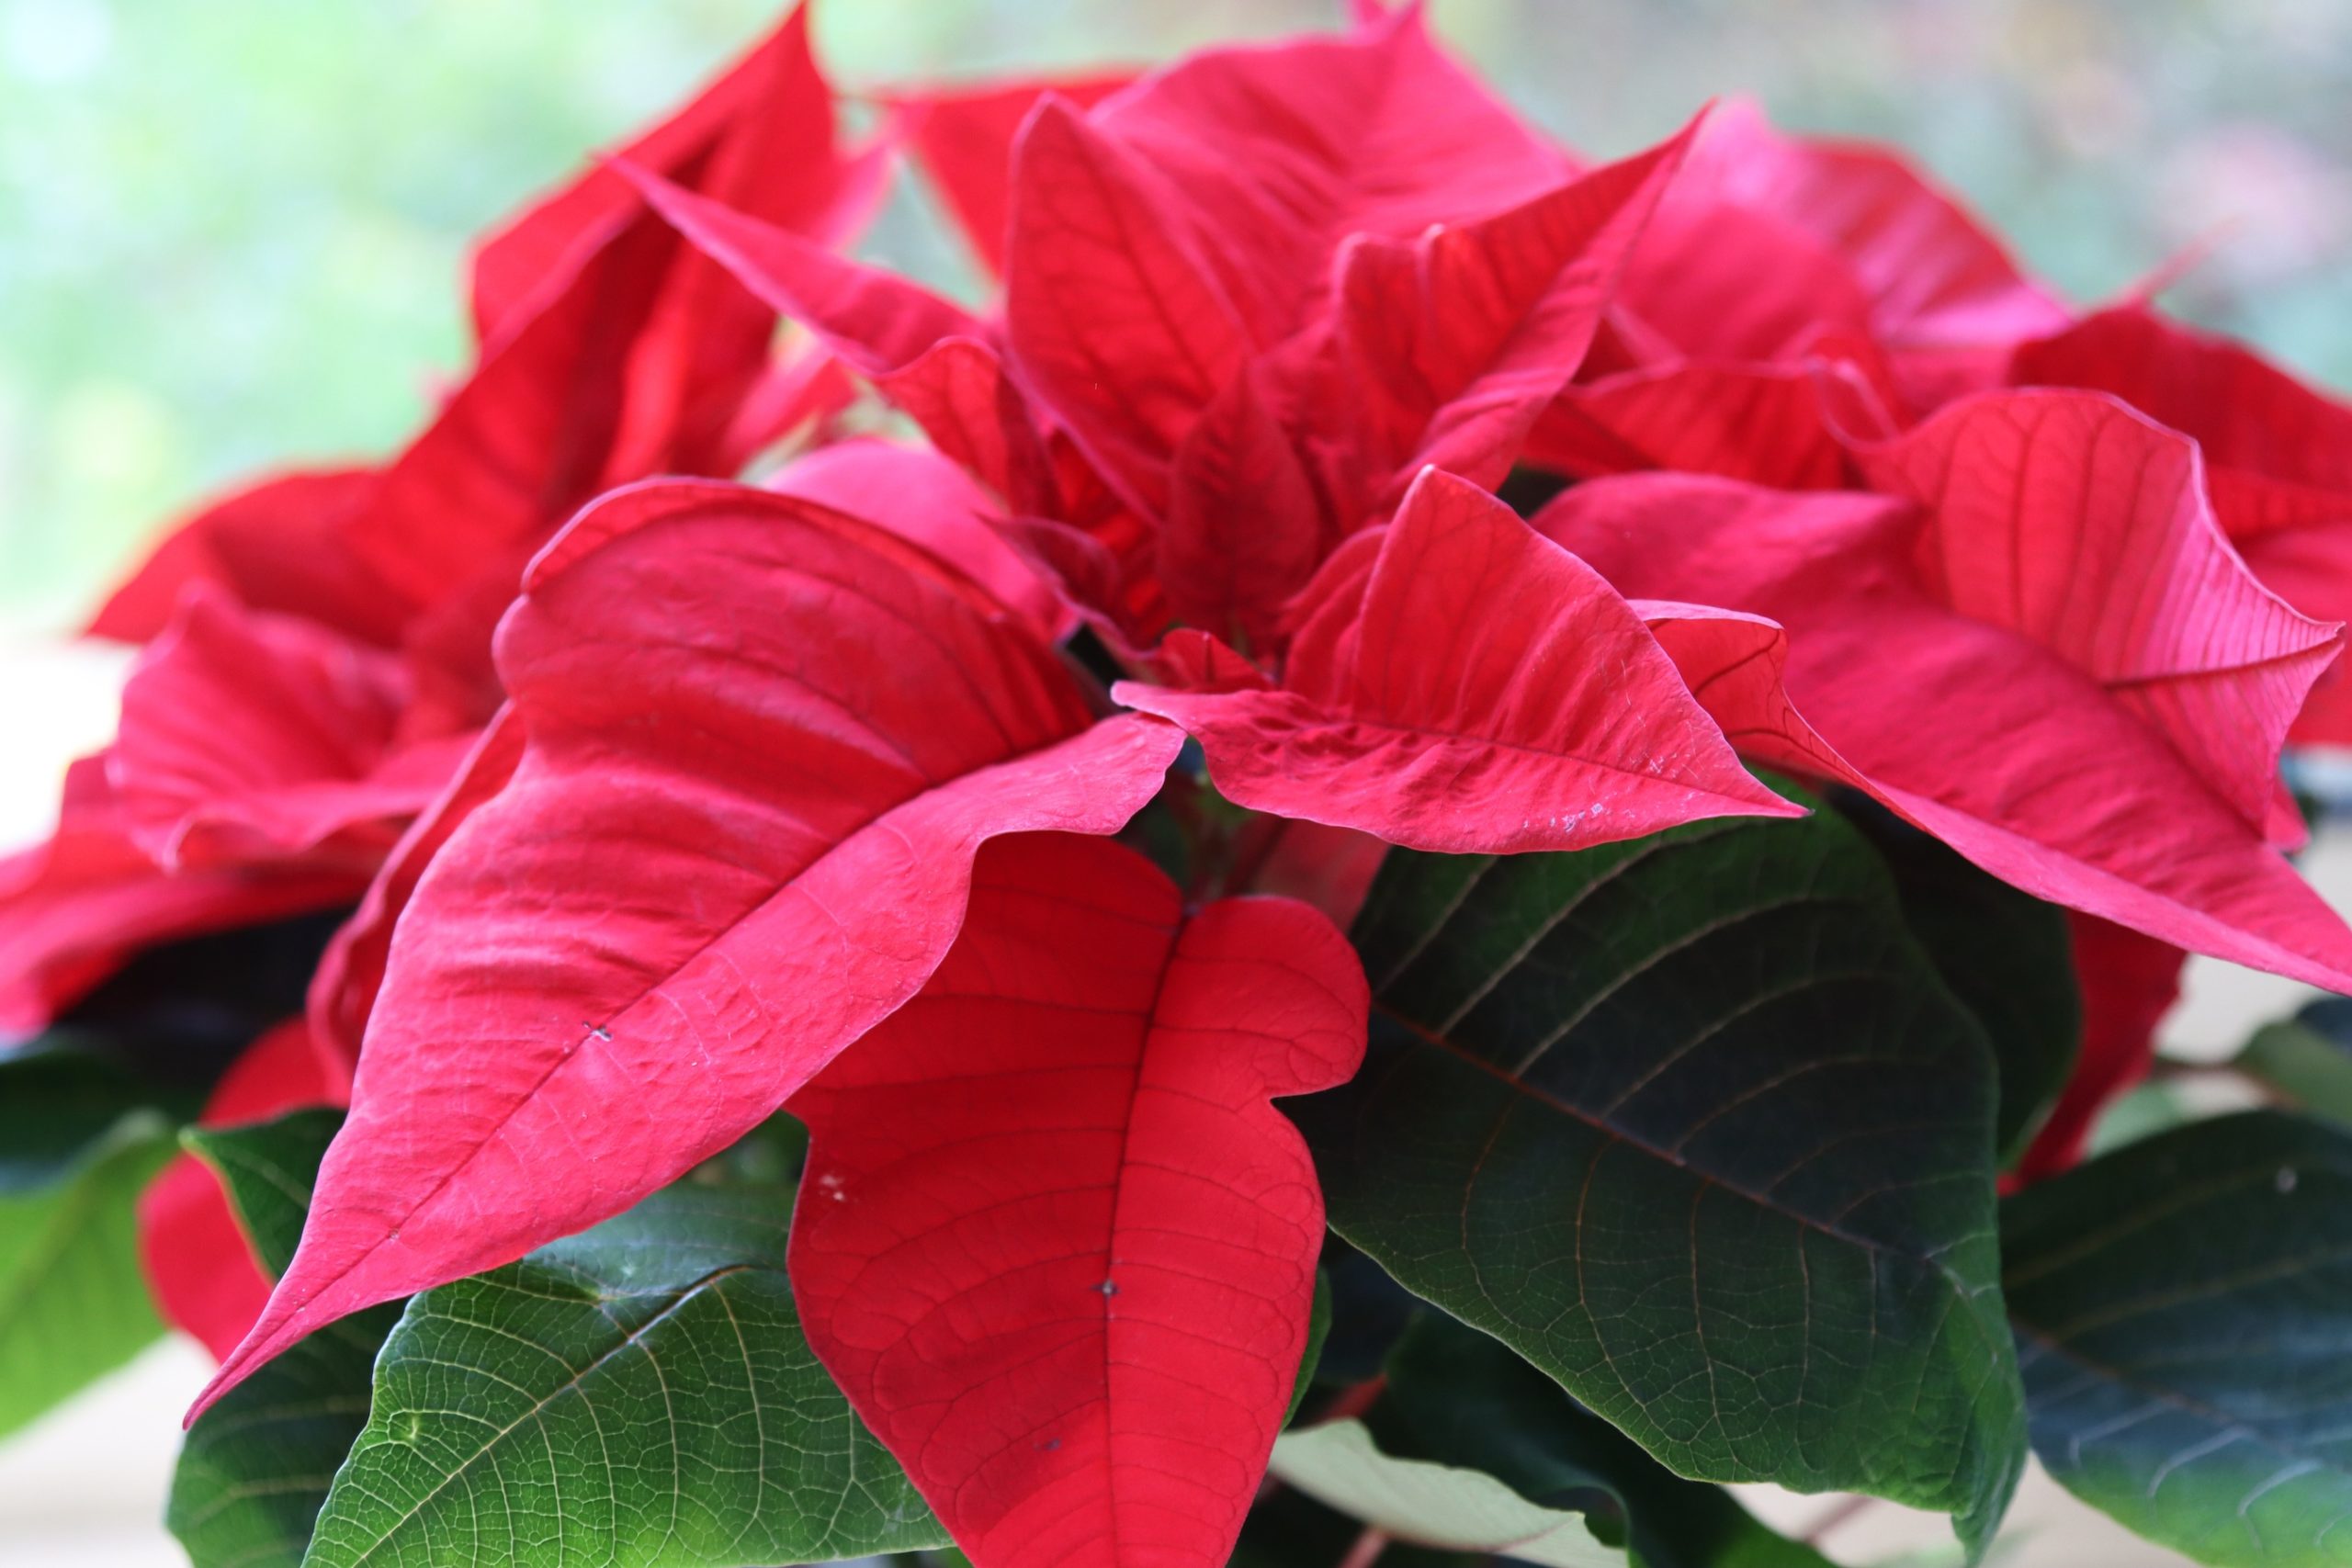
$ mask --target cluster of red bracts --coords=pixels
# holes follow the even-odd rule
[[[2277,779],[2282,744],[2352,741],[2352,686],[2331,671],[2352,590],[2352,410],[2135,300],[2081,316],[2030,279],[1954,202],[1884,151],[1787,138],[1735,107],[1629,160],[1594,167],[1535,133],[1438,51],[1415,11],[1366,6],[1348,34],[1208,53],[1146,76],[893,97],[870,144],[845,146],[799,16],[689,107],[494,234],[473,259],[478,362],[419,436],[384,466],[273,479],[187,522],[99,615],[96,633],[143,642],[114,747],[74,770],[56,838],[0,869],[0,1028],[32,1030],[149,943],[356,903],[295,1020],[231,1073],[211,1115],[347,1102],[299,1257],[272,1293],[200,1169],[169,1171],[147,1204],[153,1278],[172,1314],[226,1356],[214,1393],[335,1316],[498,1264],[623,1209],[786,1106],[813,1131],[791,1248],[797,1299],[823,1361],[981,1568],[1050,1562],[1145,1531],[1169,1562],[1223,1562],[1281,1419],[1304,1337],[1322,1210],[1305,1148],[1267,1100],[1343,1080],[1363,1046],[1364,980],[1337,928],[1381,842],[1456,854],[1579,849],[1711,816],[1792,812],[1747,763],[1864,792],[1997,876],[2075,912],[2089,1036],[2077,1079],[2026,1161],[2029,1174],[2071,1162],[2096,1110],[2139,1072],[2185,948],[2352,992],[2352,936],[2288,865],[2301,822]],[[1262,881],[1317,892],[1193,906],[1149,863],[1108,840],[1156,795],[1188,735],[1227,800],[1301,825]],[[842,254],[902,153],[932,181],[1002,290],[977,314]],[[1493,493],[1517,468],[1578,481],[1525,521]],[[1102,692],[1056,649],[1081,623],[1128,674]],[[927,439],[848,437],[871,390]],[[786,441],[796,456],[752,488],[732,479]]]

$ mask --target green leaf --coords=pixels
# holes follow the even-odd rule
[[[396,1303],[348,1317],[299,1342],[222,1398],[189,1431],[175,1470],[165,1521],[197,1568],[293,1568],[301,1562],[335,1470],[368,1418],[373,1362],[401,1311]],[[182,1139],[216,1171],[267,1271],[281,1274],[300,1235],[320,1161],[342,1119],[341,1111],[311,1109],[246,1127],[188,1130]]]
[[[1392,852],[1354,932],[1375,991],[1370,1056],[1352,1085],[1294,1103],[1314,1147],[1333,1226],[1419,1295],[1503,1340],[1680,1474],[1717,1481],[1770,1481],[1802,1491],[1858,1491],[1955,1513],[1962,1540],[1980,1548],[1998,1521],[2023,1462],[2021,1400],[1999,1293],[1994,1217],[1994,1077],[1984,1036],[1909,938],[1886,874],[1851,825],[1823,813],[1798,823],[1716,822],[1574,854],[1460,858]]]
[[[1871,841],[1892,874],[1908,927],[1952,993],[1978,1020],[1995,1054],[1999,1083],[1996,1145],[2004,1167],[2021,1155],[2065,1085],[2079,1051],[2083,1012],[2071,954],[2072,942],[2064,911],[1992,877],[1936,839],[1860,795],[1840,799],[1839,807]]]
[[[788,1190],[679,1185],[588,1232],[541,1249],[516,1264],[414,1296],[378,1360],[373,1413],[330,1493],[308,1561],[317,1568],[559,1562],[579,1568],[659,1568],[819,1561],[944,1543],[946,1539],[898,1465],[859,1422],[810,1351],[798,1326],[785,1273]]]
[[[150,1110],[150,1100],[120,1067],[72,1046],[62,1035],[51,1035],[18,1047],[0,1059],[0,1197],[28,1194],[69,1179],[125,1118],[147,1113],[159,1128],[161,1115]]]
[[[182,1134],[182,1142],[217,1173],[265,1270],[274,1279],[284,1273],[300,1237],[319,1166],[345,1115],[339,1109],[319,1108],[297,1111],[270,1121],[226,1128],[189,1128]]]
[[[164,1332],[146,1289],[137,1256],[136,1200],[174,1150],[160,1118],[136,1113],[119,1120],[45,1187],[0,1195],[0,1437],[12,1432],[96,1379],[123,1364]]]
[[[2035,1450],[2060,1483],[2135,1531],[2210,1563],[2282,1568],[2352,1562],[2352,1136],[2331,1125],[2257,1111],[2192,1124],[2127,1146],[2007,1201],[2003,1216],[2008,1299],[2019,1345]]]
[[[2263,1026],[2251,1039],[2232,1066],[2279,1091],[2315,1114],[2342,1124],[2352,1124],[2352,999],[2330,997],[2310,1003],[2290,1019]]]
[[[1488,1473],[1531,1502],[1586,1513],[1595,1536],[1610,1545],[1628,1545],[1642,1568],[1831,1568],[1821,1555],[1767,1529],[1721,1487],[1677,1476],[1501,1343],[1441,1313],[1424,1312],[1389,1357],[1383,1393],[1365,1419],[1379,1446],[1389,1454],[1464,1467]]]
[[[1604,1545],[1592,1535],[1579,1513],[1532,1504],[1493,1477],[1477,1471],[1384,1454],[1363,1422],[1351,1418],[1286,1433],[1276,1441],[1271,1469],[1279,1479],[1395,1538],[1437,1548],[1490,1552],[1554,1568],[1625,1568],[1625,1551]]]
[[[1331,1283],[1328,1274],[1318,1269],[1311,1304],[1307,1337],[1295,1386],[1284,1417],[1285,1427],[1295,1418],[1312,1388],[1332,1321],[1333,1301]]]

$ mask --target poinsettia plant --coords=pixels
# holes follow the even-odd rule
[[[1965,209],[1892,152],[1786,135],[1734,104],[1632,158],[1596,164],[1537,133],[1444,54],[1418,8],[1366,5],[1329,36],[1211,51],[1141,75],[888,91],[843,114],[797,12],[688,105],[496,229],[471,258],[475,361],[411,443],[383,463],[269,478],[183,522],[103,607],[91,633],[140,644],[113,745],[73,769],[54,837],[1,868],[0,1430],[18,1425],[174,1324],[220,1358],[191,1419],[169,1519],[196,1562],[749,1564],[959,1551],[979,1568],[1516,1560],[1694,1568],[1824,1562],[1753,1518],[1722,1483],[1867,1495],[1945,1512],[1972,1561],[1993,1539],[2029,1453],[2124,1525],[2217,1564],[2339,1562],[2352,1510],[2352,1190],[2343,1020],[2324,1009],[2256,1042],[2242,1068],[2277,1103],[2084,1156],[2100,1111],[2141,1077],[2188,952],[2352,994],[2352,934],[2290,864],[2305,817],[2279,780],[2282,747],[2352,742],[2340,621],[2352,600],[2352,409],[2133,297],[2083,313],[2030,277]],[[965,304],[853,255],[898,169],[927,182],[991,285]]]

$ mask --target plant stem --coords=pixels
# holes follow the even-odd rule
[[[1355,1541],[1340,1562],[1338,1568],[1370,1568],[1391,1542],[1391,1537],[1375,1527],[1367,1527]]]

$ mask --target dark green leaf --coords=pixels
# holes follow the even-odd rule
[[[302,1561],[337,1467],[362,1429],[368,1414],[370,1374],[378,1351],[401,1314],[396,1303],[349,1316],[296,1343],[210,1407],[187,1434],[175,1471],[164,1521],[187,1551],[194,1568],[296,1568]]]
[[[58,1021],[79,1045],[121,1065],[141,1084],[164,1086],[199,1100],[219,1077],[263,1032],[302,1013],[309,983],[324,946],[344,920],[345,912],[330,911],[192,937],[144,949],[74,1005]]]
[[[1383,1394],[1365,1420],[1380,1447],[1391,1454],[1483,1471],[1532,1503],[1587,1513],[1596,1537],[1611,1545],[1629,1545],[1642,1568],[1830,1568],[1821,1555],[1767,1529],[1720,1487],[1676,1476],[1621,1433],[1568,1397],[1559,1386],[1497,1340],[1431,1311],[1419,1318],[1390,1357]]]
[[[1962,1540],[1980,1547],[2001,1515],[2023,1460],[2021,1402],[1998,1290],[1993,1184],[1994,1077],[1984,1039],[1908,937],[1886,874],[1850,824],[1822,814],[1797,823],[1717,822],[1580,853],[1489,858],[1391,853],[1355,933],[1376,994],[1370,1058],[1354,1084],[1294,1103],[1314,1145],[1334,1226],[1416,1292],[1505,1341],[1680,1474],[1872,1494],[1955,1513]]]
[[[2132,1529],[2210,1563],[2288,1568],[2352,1562],[2352,1136],[2335,1127],[2265,1111],[2195,1123],[2127,1146],[2009,1200],[2003,1214],[2008,1302],[2016,1324],[2036,1450],[2055,1479]]]
[[[1285,1425],[1295,1418],[1312,1388],[1332,1320],[1332,1292],[1329,1276],[1318,1269],[1310,1312],[1308,1334],[1297,1376],[1284,1418]]]
[[[2291,1019],[2264,1026],[2254,1035],[2233,1066],[2317,1114],[2342,1124],[2352,1124],[2352,999],[2329,997],[2306,1005]]]
[[[297,1568],[334,1472],[367,1420],[373,1361],[401,1310],[396,1303],[346,1318],[299,1342],[222,1398],[188,1432],[175,1474],[165,1521],[198,1568]],[[267,1270],[281,1273],[300,1235],[320,1160],[342,1119],[340,1111],[316,1109],[243,1127],[189,1131],[183,1138],[216,1171]]]
[[[541,1249],[517,1264],[415,1296],[378,1360],[373,1410],[321,1514],[309,1562],[320,1567],[560,1562],[580,1568],[642,1568],[820,1561],[942,1543],[945,1538],[898,1466],[854,1416],[802,1338],[785,1274],[788,1191],[679,1185],[591,1231]]]
[[[340,1110],[318,1108],[294,1111],[268,1122],[227,1128],[191,1128],[183,1134],[183,1142],[212,1168],[220,1178],[266,1271],[274,1278],[283,1273],[300,1239],[321,1160],[345,1117]]]
[[[1893,875],[1906,923],[1947,985],[1982,1025],[1996,1057],[1999,1084],[1996,1147],[2005,1167],[2021,1154],[2065,1085],[2079,1050],[2083,1015],[2064,912],[1984,873],[1936,839],[1858,795],[1838,803],[1876,848]]]
[[[160,1118],[135,1114],[119,1121],[57,1179],[37,1190],[0,1195],[0,1436],[13,1431],[96,1378],[119,1367],[162,1333],[138,1261],[135,1202],[174,1148]]]
[[[28,1194],[70,1178],[126,1118],[148,1113],[161,1125],[161,1112],[152,1110],[150,1099],[122,1068],[77,1048],[63,1035],[53,1034],[17,1048],[0,1058],[0,1197]]]

